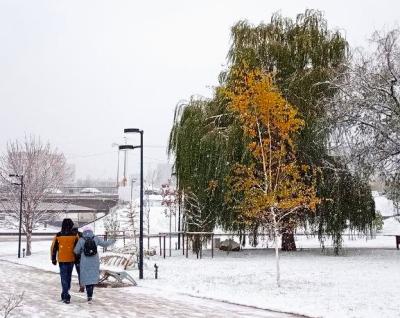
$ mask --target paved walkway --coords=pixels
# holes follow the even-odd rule
[[[22,316],[37,317],[64,317],[71,315],[78,317],[141,317],[172,317],[176,318],[185,317],[230,317],[234,318],[245,317],[255,317],[281,318],[298,317],[291,315],[283,314],[215,301],[202,299],[186,296],[169,296],[139,287],[125,288],[99,288],[95,289],[94,301],[91,305],[87,303],[84,294],[72,292],[71,305],[64,304],[59,301],[60,287],[59,275],[29,267],[0,261],[0,290],[5,293],[20,292],[25,291],[23,307],[13,312],[14,317]],[[77,290],[77,286],[73,279],[73,290]]]

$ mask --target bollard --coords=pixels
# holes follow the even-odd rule
[[[23,259],[25,256],[25,248],[23,248]]]
[[[154,264],[155,272],[155,279],[158,279],[158,267],[160,267],[156,265],[158,264]]]

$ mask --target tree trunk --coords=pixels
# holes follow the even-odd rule
[[[258,243],[258,234],[257,236],[258,230],[258,224],[256,224],[253,229],[253,233],[252,234],[253,238],[252,245],[253,247],[257,247]]]
[[[288,225],[286,225],[284,229],[282,231],[282,237],[281,250],[284,251],[295,251],[296,249],[296,245],[294,237],[294,230],[292,226]]]
[[[279,235],[278,224],[277,225],[275,214],[274,217],[274,244],[275,250],[276,268],[276,278],[277,286],[280,287],[280,273],[279,254],[279,250],[278,243],[279,245],[278,239]]]
[[[177,223],[176,210],[174,210],[174,224],[175,222],[174,227],[174,232],[178,231],[177,230]]]
[[[275,233],[275,249],[276,267],[276,276],[277,286],[280,287],[280,271],[279,256],[278,239],[278,235],[279,234]]]
[[[241,243],[244,248],[246,244],[246,236],[245,232],[242,236],[242,239]]]
[[[193,252],[197,254],[198,257],[200,251],[201,243],[200,235],[193,235],[192,246]]]
[[[26,232],[26,256],[30,256],[31,254],[31,249],[32,235],[31,231],[28,229]]]
[[[147,240],[147,248],[150,252],[150,236],[149,238],[150,233],[149,226],[148,228],[148,232],[147,230],[148,235]]]
[[[282,233],[282,237],[281,250],[284,251],[295,251],[296,249],[296,245],[293,232],[289,232],[285,231],[287,232]]]

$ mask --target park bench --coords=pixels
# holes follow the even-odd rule
[[[103,283],[110,278],[112,278],[120,285],[124,284],[125,280],[130,282],[134,286],[138,285],[137,284],[133,277],[127,272],[127,268],[135,266],[135,261],[133,255],[129,255],[112,253],[104,253],[100,258],[100,277],[99,284]]]
[[[400,235],[396,235],[396,245],[397,249],[399,249],[400,241]]]

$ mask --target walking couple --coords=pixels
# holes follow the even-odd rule
[[[97,251],[97,246],[107,247],[115,243],[115,240],[105,241],[99,237],[95,236],[90,226],[83,226],[82,233],[78,231],[78,228],[74,228],[74,224],[71,219],[67,218],[62,221],[61,231],[57,233],[52,242],[51,249],[51,258],[53,265],[57,265],[57,260],[59,265],[62,290],[61,299],[64,303],[69,304],[71,297],[69,293],[71,282],[73,268],[75,263],[81,292],[86,289],[88,303],[92,301],[94,287],[99,281],[100,266],[99,257]]]

